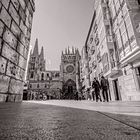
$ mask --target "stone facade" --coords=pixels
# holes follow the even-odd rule
[[[22,101],[22,96],[24,76],[26,66],[27,58],[29,47],[31,32],[32,24],[33,14],[35,10],[35,5],[34,0],[1,0],[0,3],[0,101],[4,102],[7,101],[17,102],[18,101]]]
[[[28,91],[27,99],[33,100],[37,100],[44,99],[44,100],[49,99],[59,99],[61,98],[62,88],[62,82],[60,79],[60,71],[48,71],[47,72],[46,67],[45,61],[44,54],[43,46],[39,55],[38,46],[38,39],[36,39],[36,41],[35,46],[33,51],[30,55],[30,57],[28,67],[27,77],[28,87],[27,91]]]
[[[140,100],[140,80],[139,82],[140,76],[140,29],[139,31],[140,25],[140,5],[139,0],[129,0],[123,1],[125,0],[120,1],[116,0],[113,2],[109,1],[108,6],[111,13],[112,11],[112,22],[113,32],[115,35],[116,43],[118,51],[119,61],[119,69],[121,69],[122,73],[122,75],[112,75],[112,79],[113,85],[116,79],[118,84],[117,84],[119,92],[120,98],[118,98],[116,93],[116,89],[114,90],[115,98],[115,99],[128,100]]]
[[[90,76],[89,77],[91,83],[94,77],[98,77],[99,81],[102,75],[108,78],[110,86],[110,94],[111,100],[140,100],[140,46],[139,41],[140,33],[139,29],[140,17],[140,11],[139,13],[140,7],[138,0],[94,0],[94,6],[93,17],[85,45],[85,50],[87,51],[88,57],[87,57],[89,73],[87,73],[86,77]]]
[[[80,78],[80,61],[81,57],[79,53],[78,49],[74,49],[73,47],[71,51],[69,48],[65,50],[65,53],[62,52],[61,59],[60,74],[61,72],[61,79],[63,82],[63,98],[68,99],[72,99],[76,98],[74,96],[76,91],[77,92],[78,90],[79,94],[81,89]]]
[[[42,46],[41,52],[39,55],[38,48],[38,40],[37,38],[33,52],[30,54],[30,58],[28,68],[27,78],[28,86],[28,99],[54,99],[74,99],[74,95],[76,91],[79,91],[79,93],[81,89],[80,88],[80,56],[79,51],[76,49],[72,49],[72,51],[69,50],[71,49],[66,49],[65,53],[62,52],[61,59],[60,70],[56,71],[57,70],[51,71],[46,70],[43,47]]]

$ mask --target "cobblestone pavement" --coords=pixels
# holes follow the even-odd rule
[[[94,103],[86,101],[45,101],[37,101],[39,102],[31,101],[33,102],[13,103],[0,103],[0,140],[140,140],[140,116],[128,115],[116,114],[109,112],[104,112],[96,110],[97,111],[91,110],[87,110],[88,105],[90,109],[92,104],[98,108],[104,104],[100,103]],[[107,106],[115,106],[116,102],[111,105],[104,103],[106,109]],[[120,106],[127,106],[127,103],[120,103]],[[129,103],[129,107],[133,107],[133,104]],[[139,103],[135,103],[135,107],[137,107]],[[81,110],[79,107],[81,104]],[[72,107],[73,104],[73,109]],[[84,107],[85,104],[85,109]]]

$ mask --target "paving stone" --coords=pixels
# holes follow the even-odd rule
[[[52,101],[45,101],[53,104],[51,105],[42,104],[45,102],[43,101],[38,101],[38,103],[33,102],[13,103],[1,103],[0,106],[0,138],[3,140],[12,140],[10,139],[16,140],[20,139],[39,140],[140,140],[140,135],[139,131],[118,121],[114,120],[95,111],[84,110],[68,107],[59,107],[52,103],[56,101],[50,100]],[[124,120],[130,118],[129,121],[135,123],[140,124],[140,117],[133,116],[123,115]],[[79,102],[75,101],[65,101],[65,105],[70,104],[76,107]],[[16,100],[16,95],[12,95],[12,101]],[[60,105],[64,105],[64,101],[60,101]],[[120,119],[120,116],[117,116],[117,119]],[[83,105],[88,105],[88,102]],[[135,120],[135,122],[132,121]]]

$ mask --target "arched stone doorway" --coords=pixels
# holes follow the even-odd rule
[[[71,79],[67,80],[67,81],[64,85],[64,89],[63,87],[64,93],[64,99],[74,99],[75,98],[74,95],[75,97],[76,87],[76,83],[72,80]]]

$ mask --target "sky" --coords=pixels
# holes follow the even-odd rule
[[[89,29],[91,23],[93,12],[93,0],[35,0],[36,8],[33,19],[33,21],[31,39],[31,45],[33,49],[35,47],[34,46],[36,38],[38,38],[39,46],[39,51],[43,45],[44,49],[44,53],[46,61],[46,69],[49,70],[59,70],[60,66],[61,58],[61,52],[67,48],[68,46],[78,48],[80,52],[83,46],[84,46]]]

